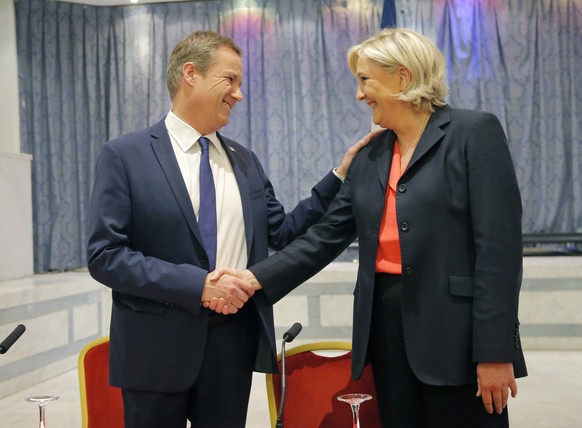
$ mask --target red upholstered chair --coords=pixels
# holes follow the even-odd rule
[[[120,388],[111,387],[108,383],[109,367],[109,337],[104,337],[91,342],[84,347],[79,355],[78,364],[82,417],[82,428],[123,428],[123,406]]]
[[[364,402],[360,408],[360,420],[363,427],[370,428],[381,427],[374,385],[370,366],[366,367],[362,376],[358,381],[351,380],[351,342],[318,342],[295,347],[286,351],[286,391],[283,424],[286,428],[332,428],[351,427],[351,410],[348,404],[337,400],[337,396],[348,393],[367,393],[373,396],[372,400]],[[266,375],[269,410],[272,426],[275,427],[280,400],[281,388],[281,374],[268,375]],[[279,369],[281,369],[281,354],[279,354]]]

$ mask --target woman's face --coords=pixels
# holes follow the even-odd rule
[[[385,69],[376,62],[367,58],[360,57],[357,61],[356,66],[356,76],[358,80],[358,87],[356,98],[360,101],[365,101],[370,107],[372,111],[372,118],[374,123],[384,128],[393,129],[390,125],[393,120],[398,107],[402,102],[394,98],[402,91],[403,77],[401,70],[390,72]]]

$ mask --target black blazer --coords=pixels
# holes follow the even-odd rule
[[[407,356],[414,373],[424,383],[435,385],[460,385],[476,382],[476,362],[513,362],[516,377],[525,376],[526,370],[519,338],[518,301],[522,273],[521,202],[518,186],[505,135],[497,118],[489,113],[455,109],[445,106],[433,113],[408,166],[397,186],[397,216],[403,268],[403,323]],[[371,319],[377,247],[391,161],[396,135],[387,130],[375,138],[354,158],[347,180],[322,220],[288,247],[250,269],[261,283],[270,302],[274,303],[333,260],[357,236],[359,243],[359,268],[354,294],[353,343],[352,376],[359,379],[366,361]]]
[[[206,340],[208,311],[202,311],[200,305],[204,282],[209,266],[190,199],[174,154],[164,120],[151,127],[114,139],[103,146],[97,165],[88,222],[88,269],[94,278],[112,289],[113,301],[110,340],[110,384],[123,388],[164,392],[184,391],[193,384],[200,370]],[[276,198],[272,186],[254,153],[233,141],[218,135],[231,163],[239,188],[243,210],[249,265],[267,258],[269,246],[279,250],[320,218],[341,186],[341,181],[330,172],[313,188],[311,197],[300,202],[291,213],[287,213]],[[272,307],[260,291],[252,299],[259,313],[262,326],[255,370],[272,372],[276,366],[276,351]],[[226,355],[224,365],[230,360]]]

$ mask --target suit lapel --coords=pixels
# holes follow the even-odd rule
[[[371,155],[376,161],[378,173],[378,177],[384,193],[386,192],[391,163],[395,141],[395,134],[391,131],[389,131],[380,137],[379,142],[372,150]]]
[[[190,228],[200,243],[203,244],[192,205],[186,186],[174,153],[168,132],[165,125],[164,118],[161,121],[151,127],[151,145],[173,193],[184,216]]]
[[[421,137],[410,161],[406,170],[403,175],[409,172],[414,166],[445,134],[441,127],[450,122],[450,108],[446,106],[444,107],[436,107]]]
[[[241,200],[245,230],[247,249],[247,256],[250,261],[250,255],[252,246],[253,232],[253,215],[249,187],[249,179],[245,172],[248,167],[245,163],[244,158],[236,151],[234,147],[228,145],[220,134],[216,133],[230,161],[238,186]]]
[[[403,176],[407,174],[430,149],[441,140],[445,133],[442,129],[443,126],[450,122],[450,108],[447,106],[435,108],[435,112],[431,116],[426,128],[417,146],[406,170],[403,174]],[[370,157],[376,161],[378,176],[384,195],[387,190],[387,186],[396,138],[395,132],[388,130],[379,136],[379,140],[370,152]]]

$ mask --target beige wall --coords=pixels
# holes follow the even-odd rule
[[[0,98],[3,102],[0,102],[0,152],[16,153],[20,153],[18,80],[15,25],[13,0],[0,0]]]

